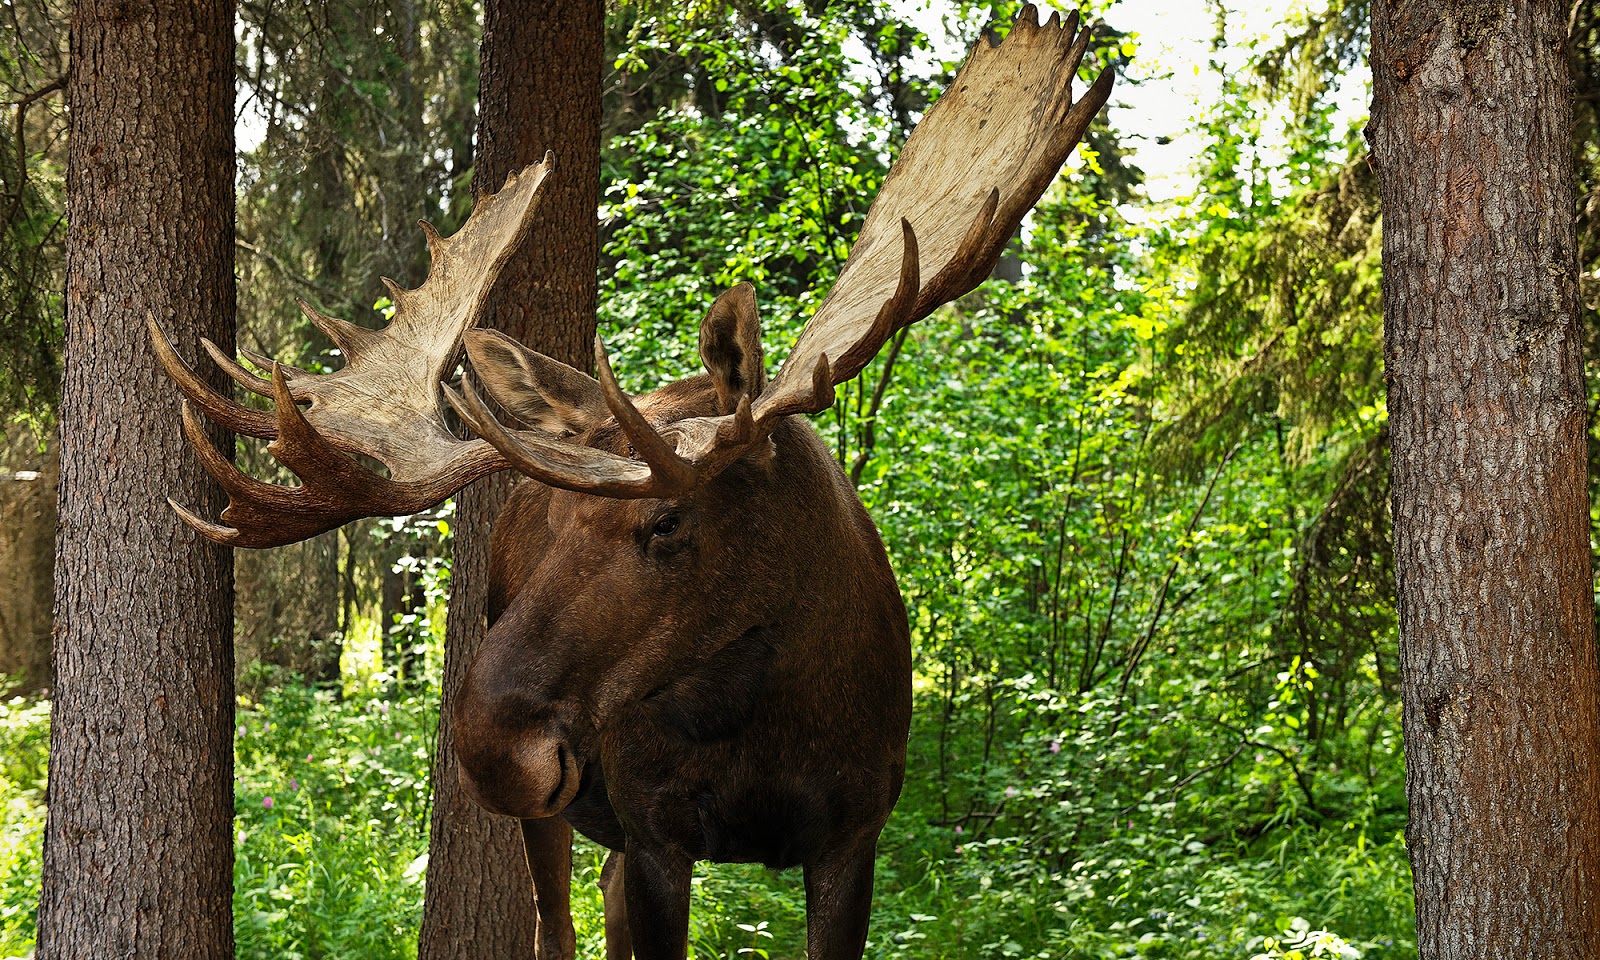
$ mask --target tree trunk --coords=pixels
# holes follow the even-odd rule
[[[281,682],[280,670],[295,674],[312,683],[335,686],[339,681],[342,638],[339,630],[340,570],[338,560],[338,533],[329,532],[310,539],[269,550],[239,550],[234,556],[236,637],[235,642],[236,673],[246,694],[258,695],[264,687]],[[280,669],[266,672],[252,668],[259,665]]]
[[[498,190],[508,173],[553,152],[557,161],[531,239],[506,267],[483,325],[503,330],[548,355],[585,370],[591,366],[597,291],[600,113],[604,36],[604,0],[559,0],[553,4],[523,0],[487,0],[482,44],[478,149],[473,184],[475,192]],[[486,629],[486,576],[490,525],[498,515],[513,481],[504,474],[477,482],[458,499],[438,747],[433,775],[434,803],[426,897],[418,960],[525,960],[534,956],[535,913],[517,820],[486,814],[460,791],[452,742],[454,698]]]
[[[1600,956],[1600,753],[1585,449],[1585,392],[1579,345],[1579,309],[1564,5],[1520,0],[1375,2],[1373,32],[1374,109],[1368,133],[1381,187],[1387,366],[1408,796],[1420,955],[1425,958],[1590,958]]]
[[[234,338],[233,224],[233,4],[220,0],[198,3],[79,0],[71,30],[67,331],[60,417],[61,482],[56,587],[56,673],[38,946],[40,960],[97,958],[231,958],[233,693],[231,557],[184,526],[164,501],[169,496],[213,517],[225,503],[181,437],[176,393],[155,360],[144,328],[147,314],[158,318],[183,353],[196,357],[202,334],[226,346]],[[232,450],[232,438],[216,431],[220,450]]]
[[[0,591],[0,696],[39,691],[50,686],[50,640],[52,629],[53,575],[59,465],[53,432],[41,438],[21,424],[13,424],[0,434],[0,566],[7,578],[6,590]]]

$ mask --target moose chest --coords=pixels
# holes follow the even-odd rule
[[[853,825],[883,822],[898,795],[904,760],[892,733],[882,745],[862,743],[860,734],[818,720],[835,712],[806,705],[783,668],[741,672],[725,662],[714,664],[678,689],[668,689],[617,720],[602,736],[596,763],[589,764],[581,790],[564,815],[577,831],[611,849],[623,850],[629,842],[678,849],[693,860],[761,863],[774,868],[795,867],[813,858],[823,846]],[[714,688],[694,681],[700,677],[717,679]],[[749,663],[751,649],[731,651]]]
[[[651,776],[660,773],[630,765],[609,779],[601,762],[563,816],[580,833],[610,849],[624,850],[630,842],[680,851],[692,861],[757,862],[778,869],[800,865],[815,855],[824,840],[836,833],[848,803],[822,785],[790,781],[752,782],[739,771],[723,779],[705,776]]]

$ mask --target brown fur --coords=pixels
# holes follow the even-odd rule
[[[910,713],[910,652],[905,611],[879,536],[841,471],[807,422],[792,417],[776,428],[771,449],[740,461],[679,502],[608,499],[525,483],[513,493],[493,537],[489,633],[468,676],[455,718],[463,782],[487,809],[525,818],[530,863],[558,858],[567,835],[546,818],[560,815],[581,833],[622,854],[621,874],[607,866],[607,956],[627,956],[630,947],[643,960],[676,960],[686,953],[690,871],[694,860],[755,861],[807,871],[809,955],[815,960],[857,960],[864,946],[875,841],[901,790]],[[653,421],[712,415],[726,402],[708,376],[667,386],[639,403]],[[626,441],[612,423],[582,433],[576,441],[626,454]],[[652,534],[657,522],[671,512],[679,521],[670,537]],[[565,901],[565,890],[536,890],[544,920],[551,893]],[[564,901],[550,922],[564,920]]]

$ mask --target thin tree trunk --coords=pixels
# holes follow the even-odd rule
[[[604,0],[487,0],[481,55],[480,107],[474,191],[498,190],[508,173],[554,151],[557,163],[530,242],[506,268],[484,325],[506,331],[544,353],[585,370],[591,365],[597,290],[600,117],[604,32]],[[502,474],[474,484],[458,500],[438,748],[433,776],[434,806],[426,898],[418,960],[524,960],[535,955],[535,908],[517,820],[486,814],[460,791],[452,742],[454,698],[484,634],[489,531],[512,485]]]
[[[233,4],[220,0],[197,3],[79,0],[71,30],[67,331],[60,417],[61,481],[56,587],[56,677],[38,947],[40,960],[231,958],[233,681],[231,557],[185,527],[164,501],[170,496],[214,517],[225,503],[181,437],[176,393],[154,360],[145,330],[145,315],[154,314],[184,353],[198,355],[201,335],[227,345],[234,339]],[[232,439],[217,431],[218,448],[231,451]]]
[[[1425,958],[1591,958],[1600,956],[1600,746],[1585,451],[1585,389],[1581,365],[1565,5],[1517,0],[1390,0],[1373,4],[1374,110],[1369,133],[1384,206],[1383,256],[1396,567],[1401,636],[1410,851],[1415,879],[1419,954]]]
[[[59,465],[58,449],[53,430],[42,440],[23,424],[14,424],[0,433],[0,569],[5,571],[8,587],[0,593],[0,674],[16,680],[10,687],[0,682],[0,697],[51,687],[50,658]]]
[[[236,677],[245,683],[244,694],[260,693],[250,686],[278,682],[278,676],[251,669],[258,664],[281,668],[316,684],[336,685],[340,679],[341,635],[339,631],[340,576],[337,533],[329,532],[308,540],[270,550],[240,550],[234,554]]]

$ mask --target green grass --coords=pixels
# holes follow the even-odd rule
[[[1328,930],[1369,959],[1414,957],[1409,870],[1399,836],[1370,834],[1372,818],[1318,827],[1287,823],[1252,842],[1214,841],[1208,845],[1146,825],[1113,834],[1062,863],[1037,840],[996,836],[973,841],[936,825],[936,784],[913,768],[905,797],[882,837],[869,957],[880,958],[1184,958],[1293,956],[1287,945],[1306,931]],[[237,739],[235,914],[240,958],[412,958],[421,911],[429,803],[427,784],[436,708],[430,693],[393,700],[365,695],[342,699],[293,684],[241,703]],[[48,709],[44,702],[13,700],[0,711],[0,956],[23,956],[31,947],[38,882]],[[801,958],[804,953],[804,897],[800,874],[742,865],[701,866],[695,878],[692,941],[694,957]],[[584,842],[575,854],[574,911],[582,956],[601,956],[603,938],[598,879],[603,852]]]

